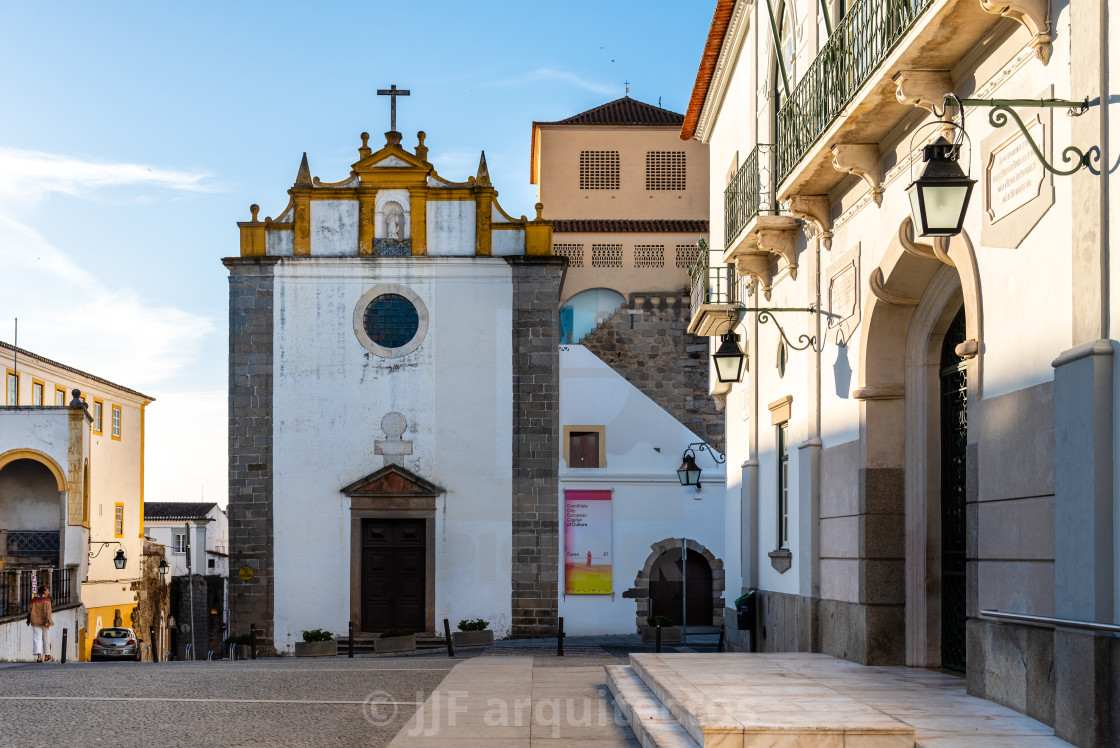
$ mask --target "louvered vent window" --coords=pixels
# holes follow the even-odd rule
[[[646,190],[686,190],[685,152],[681,151],[652,151],[646,153]]]
[[[580,189],[595,190],[616,190],[620,188],[620,181],[619,176],[620,164],[618,151],[580,151]]]
[[[634,266],[640,268],[659,268],[664,267],[664,245],[654,245],[640,244],[634,246]]]
[[[569,267],[584,267],[584,253],[583,244],[554,244],[553,251],[554,256],[564,257],[568,259]]]
[[[699,255],[699,250],[698,245],[694,244],[676,245],[676,259],[675,266],[678,268],[691,268],[696,261]]]
[[[592,267],[622,267],[622,244],[592,244]]]

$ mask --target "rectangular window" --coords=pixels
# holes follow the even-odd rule
[[[98,435],[103,434],[103,401],[95,399],[93,406],[93,432]]]
[[[114,536],[119,538],[123,537],[124,515],[124,505],[120,503],[116,503],[114,511]]]
[[[638,268],[659,268],[664,267],[664,245],[640,244],[634,245],[634,266]]]
[[[44,404],[44,397],[45,385],[41,380],[32,379],[32,405],[41,406]]]
[[[622,267],[622,244],[592,244],[592,267]]]
[[[15,406],[19,404],[18,398],[19,382],[19,375],[11,370],[7,370],[5,383],[5,405],[10,406]]]
[[[778,550],[787,550],[789,546],[789,482],[788,467],[789,463],[788,444],[788,421],[777,425],[777,454],[778,458],[777,471],[777,514],[778,536]]]
[[[187,543],[185,533],[175,533],[174,536],[173,549],[175,554],[185,554]]]
[[[686,168],[685,153],[681,151],[651,151],[646,153],[646,190],[684,190],[686,186]]]
[[[111,408],[111,433],[112,439],[120,441],[121,437],[121,407],[114,404]]]
[[[591,190],[616,190],[620,188],[620,160],[618,151],[580,151],[580,189]]]
[[[599,451],[599,431],[572,431],[570,435],[569,452],[570,458],[568,466],[574,468],[600,468]]]
[[[584,260],[583,262],[584,255],[583,244],[555,244],[553,248],[553,255],[568,258],[568,267],[584,267]]]
[[[56,385],[55,392],[55,406],[66,406],[66,392],[65,388]]]
[[[215,560],[213,559],[208,559],[207,562],[208,569],[214,569],[215,567]]]

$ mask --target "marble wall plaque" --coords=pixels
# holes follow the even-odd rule
[[[827,324],[828,334],[836,343],[846,343],[858,325],[860,318],[860,283],[859,262],[860,248],[858,244],[853,248],[845,253],[828,267],[827,309],[828,315]]]

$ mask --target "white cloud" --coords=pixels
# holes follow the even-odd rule
[[[12,318],[20,317],[20,346],[139,390],[173,375],[195,360],[201,340],[215,329],[210,319],[171,307],[145,302],[126,283],[111,287],[48,242],[30,227],[0,214],[0,275],[4,280],[4,292],[0,296],[0,339],[12,341]]]
[[[41,202],[49,193],[61,193],[75,196],[86,195],[93,190],[111,187],[140,186],[195,192],[208,192],[216,189],[205,181],[211,176],[207,173],[170,170],[141,164],[91,161],[64,155],[0,147],[0,198],[8,207],[32,206]]]
[[[149,501],[215,501],[224,506],[227,502],[227,427],[228,401],[226,390],[198,391],[156,391],[146,393],[157,398],[146,410],[146,450],[145,499]]]
[[[547,68],[538,68],[504,79],[489,81],[477,84],[481,87],[502,87],[523,85],[544,82],[557,82],[569,84],[602,95],[607,96],[618,93],[618,86],[591,81],[569,72]]]

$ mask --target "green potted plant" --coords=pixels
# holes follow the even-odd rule
[[[654,643],[656,639],[657,627],[661,626],[661,643],[681,642],[683,637],[682,627],[675,625],[675,621],[671,617],[659,615],[646,618],[647,625],[642,628],[643,643]]]
[[[493,644],[493,631],[488,628],[489,622],[481,618],[461,620],[458,624],[458,631],[452,633],[452,642],[455,647],[487,646]]]
[[[332,633],[321,629],[302,631],[303,642],[295,642],[295,656],[300,657],[309,657],[332,656],[337,655],[337,644]]]
[[[375,653],[413,652],[416,648],[415,635],[412,629],[402,628],[393,628],[382,632],[378,638],[374,640]]]

